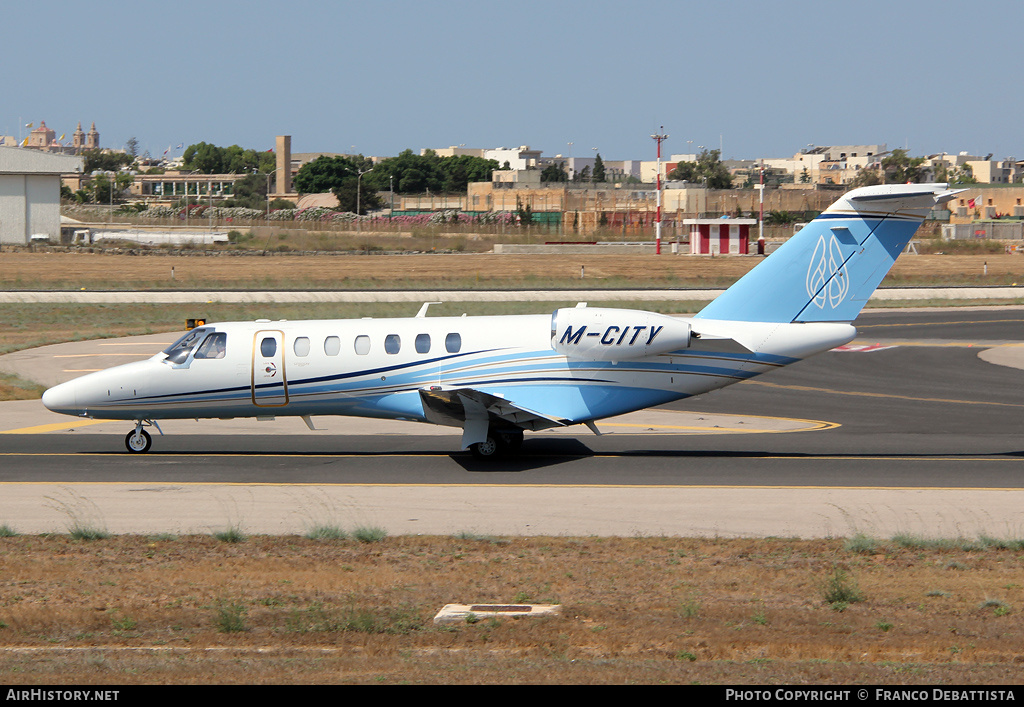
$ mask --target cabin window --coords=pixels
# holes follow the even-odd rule
[[[335,356],[339,355],[341,346],[340,337],[336,336],[328,336],[324,342],[324,351],[327,356]]]
[[[260,346],[261,355],[266,358],[274,357],[277,352],[277,342],[275,338],[271,337],[267,337],[262,339]]]
[[[175,364],[180,364],[184,363],[194,347],[202,340],[204,336],[211,331],[208,329],[194,329],[187,333],[176,342],[162,352],[167,354],[167,360]]]
[[[452,353],[458,353],[461,349],[461,335],[458,333],[450,333],[446,336],[445,345],[447,352]]]
[[[415,339],[415,348],[416,352],[422,354],[429,353],[431,345],[430,335],[424,333],[422,334],[418,334]]]
[[[365,335],[361,335],[356,337],[354,344],[355,353],[358,355],[367,355],[370,350],[370,337]]]
[[[310,348],[310,339],[307,337],[298,337],[294,340],[293,349],[296,356],[303,357],[309,356]]]
[[[226,353],[226,333],[213,333],[208,336],[199,347],[194,356],[195,359],[217,359],[224,358]]]
[[[386,336],[384,345],[386,353],[394,355],[399,353],[401,346],[401,341],[399,335],[395,334],[391,334]]]

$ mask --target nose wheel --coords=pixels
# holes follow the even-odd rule
[[[125,439],[125,443],[127,450],[131,453],[144,453],[148,451],[152,444],[152,440],[151,435],[140,427],[128,433]]]

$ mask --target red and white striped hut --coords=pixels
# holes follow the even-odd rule
[[[683,226],[689,226],[690,238],[690,254],[718,255],[723,254],[748,254],[750,227],[757,223],[757,219],[727,218],[715,219],[683,219]]]

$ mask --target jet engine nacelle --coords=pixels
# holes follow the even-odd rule
[[[609,361],[633,360],[689,347],[691,335],[690,324],[672,317],[645,311],[621,309],[578,307],[558,309],[552,315],[552,348],[557,352],[573,359]]]

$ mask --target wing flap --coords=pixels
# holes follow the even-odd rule
[[[425,417],[432,423],[463,428],[463,448],[485,440],[489,427],[510,427],[533,431],[566,425],[565,421],[519,405],[503,397],[472,388],[436,386],[419,391]]]

